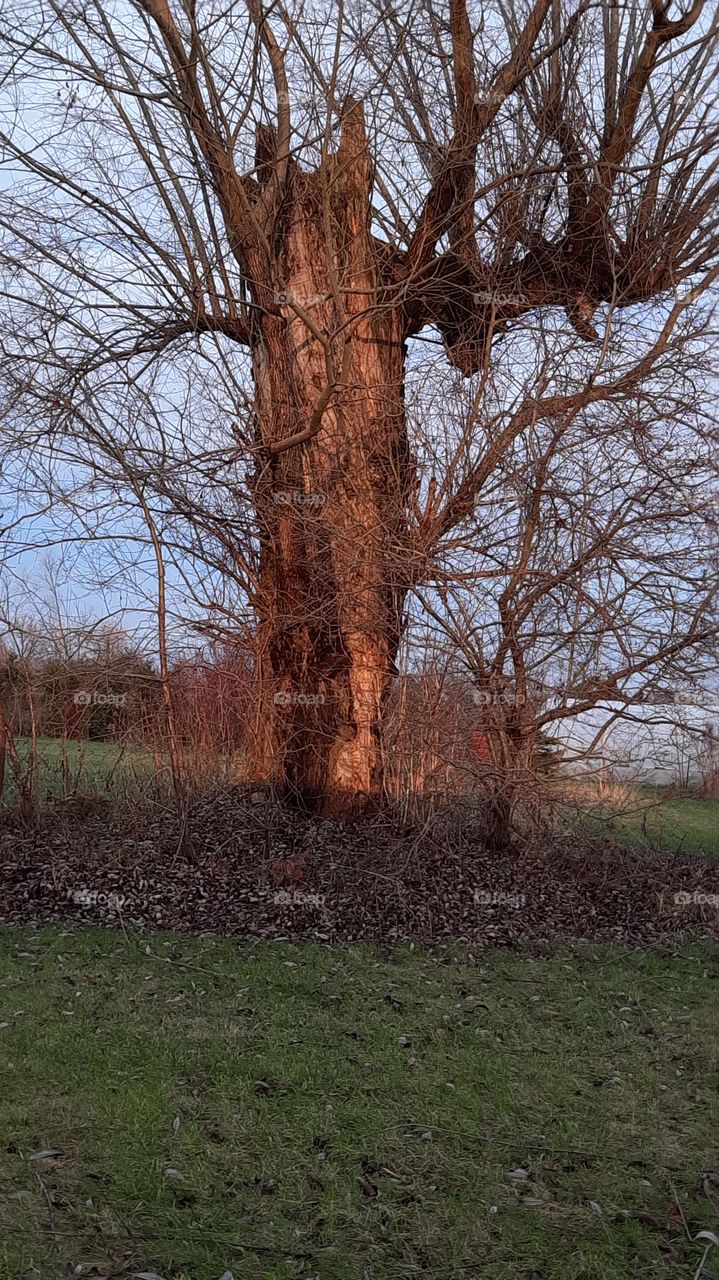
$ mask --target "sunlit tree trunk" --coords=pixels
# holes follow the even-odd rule
[[[361,809],[381,791],[380,725],[400,635],[402,606],[408,574],[404,519],[409,466],[403,395],[404,349],[401,315],[380,292],[377,251],[370,234],[370,167],[360,112],[345,122],[340,150],[311,175],[294,169],[284,209],[279,273],[287,283],[279,317],[266,314],[256,321],[253,345],[259,440],[264,447],[255,486],[262,541],[258,602],[263,723],[266,727],[255,763],[257,775],[272,776],[289,796],[330,813]],[[303,432],[311,438],[288,443]]]

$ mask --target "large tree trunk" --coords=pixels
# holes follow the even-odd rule
[[[4,798],[4,788],[7,748],[7,733],[5,715],[5,690],[3,677],[0,675],[0,807],[2,806]]]
[[[293,168],[283,209],[277,260],[285,294],[280,316],[256,313],[253,352],[260,452],[255,487],[262,542],[258,595],[263,731],[255,762],[255,775],[273,779],[287,796],[331,814],[352,814],[378,796],[382,783],[381,720],[400,636],[404,594],[409,575],[405,531],[406,498],[411,479],[403,397],[404,357],[402,318],[396,302],[383,294],[377,250],[370,234],[371,169],[360,109],[346,115],[339,150],[310,175]],[[278,450],[276,446],[309,429],[312,437]],[[330,381],[341,384],[329,395]]]

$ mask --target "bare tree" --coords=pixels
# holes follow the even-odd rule
[[[226,515],[214,509],[209,530],[257,619],[262,715],[254,771],[327,810],[346,812],[381,792],[381,720],[412,590],[433,574],[439,547],[470,525],[490,473],[515,442],[546,424],[635,392],[666,357],[684,317],[717,272],[716,109],[708,88],[716,67],[716,21],[698,0],[684,13],[659,0],[646,7],[539,0],[487,8],[451,0],[448,16],[430,0],[415,4],[261,5],[261,0],[58,4],[28,0],[4,37],[5,153],[18,181],[2,201],[10,335],[4,343],[8,412],[35,414],[35,436],[101,440],[110,402],[130,410],[135,393],[174,399],[173,413],[203,417],[192,391],[198,367],[216,369],[215,388],[232,387],[223,409],[232,444],[210,476],[206,442],[191,502],[152,435],[138,445],[160,500],[189,519],[208,506],[197,487],[226,478]],[[431,477],[417,463],[406,394],[413,345],[441,342],[445,358],[480,397],[494,385],[498,349],[528,351],[539,323],[562,325],[565,360],[547,367],[513,407],[468,430]],[[639,331],[650,301],[674,295],[668,312]],[[250,461],[245,497],[238,496],[232,466]],[[631,306],[639,319],[630,343],[620,321]]]
[[[485,781],[495,789],[501,838],[507,835],[515,799],[526,808],[541,773],[543,737],[607,701],[627,717],[648,704],[670,703],[685,689],[709,690],[716,679],[719,533],[718,438],[712,405],[706,406],[696,388],[696,356],[681,346],[673,352],[671,387],[656,369],[631,396],[577,413],[562,413],[506,447],[488,472],[472,521],[437,546],[433,580],[418,590],[428,630],[424,645],[442,650],[473,691],[491,753]]]

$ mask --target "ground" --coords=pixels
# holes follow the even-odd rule
[[[585,801],[586,822],[590,828],[636,847],[654,845],[669,850],[701,851],[719,857],[719,800],[680,793],[665,787],[643,785],[617,788],[619,795]]]
[[[185,821],[138,789],[142,760],[124,774],[103,744],[83,744],[63,763],[45,751],[41,784],[51,796],[33,828],[9,810],[0,816],[0,1280],[131,1280],[460,1280],[719,1280],[719,1172],[716,1155],[719,1005],[719,852],[705,820],[717,803],[667,797],[676,825],[669,841],[657,837],[655,794],[640,791],[619,811],[604,798],[578,806],[575,824],[499,852],[484,846],[477,808],[434,810],[402,823],[389,812],[349,826],[290,813],[261,790],[223,786],[194,798]]]
[[[719,856],[719,800],[678,793],[667,787],[622,785],[600,796],[595,787],[583,785],[567,795],[560,811],[565,821],[605,835],[609,834],[635,847],[657,846],[667,850],[699,851]],[[161,753],[154,756],[144,748],[99,741],[64,741],[42,737],[38,742],[40,792],[43,797],[72,796],[76,794],[124,799],[141,796],[151,789],[159,774],[161,783],[169,788],[170,780],[166,757]],[[237,774],[237,762],[228,757],[212,761],[212,775],[224,783]],[[7,768],[6,799],[13,802],[16,789],[12,771]],[[29,751],[29,739],[18,739],[19,757],[25,762]],[[211,762],[204,762],[205,771],[209,770]]]
[[[38,764],[38,786],[42,798],[69,795],[75,792],[121,797],[127,794],[139,794],[152,781],[156,768],[165,769],[167,763],[163,752],[155,756],[145,748],[127,744],[89,740],[69,740],[42,737],[37,740]],[[6,799],[10,804],[15,800],[17,787],[9,761],[6,767]],[[25,768],[30,755],[30,739],[18,738],[16,745],[19,758]]]
[[[699,942],[670,953],[588,944],[549,953],[400,948],[388,955],[368,948],[269,943],[236,947],[228,941],[58,926],[0,932],[0,1273],[4,1280],[156,1274],[167,1280],[218,1280],[225,1274],[271,1280],[402,1280],[480,1275],[486,1280],[666,1280],[718,1276],[719,1250],[698,1232],[717,1229],[716,1102],[719,951]]]
[[[451,806],[430,811],[411,823],[384,811],[357,823],[323,821],[292,811],[253,789],[227,787],[196,797],[181,820],[165,805],[95,803],[88,812],[67,804],[46,807],[34,829],[25,828],[16,814],[0,816],[0,923],[15,924],[69,920],[223,935],[240,939],[289,937],[337,944],[358,941],[392,945],[411,940],[430,942],[461,938],[477,947],[579,938],[644,944],[719,935],[719,860],[703,854],[639,850],[584,832],[545,832],[543,838],[497,850],[484,842],[481,812]]]

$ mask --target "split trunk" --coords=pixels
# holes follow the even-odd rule
[[[395,665],[409,572],[405,511],[412,475],[403,399],[405,346],[402,309],[387,287],[387,263],[370,232],[371,168],[360,109],[345,118],[339,150],[312,173],[291,169],[277,233],[278,315],[255,309],[252,349],[259,445],[255,495],[261,538],[260,571],[256,603],[259,619],[260,724],[254,759],[254,776],[273,781],[284,795],[308,807],[344,817],[364,808],[382,791],[382,718]]]

